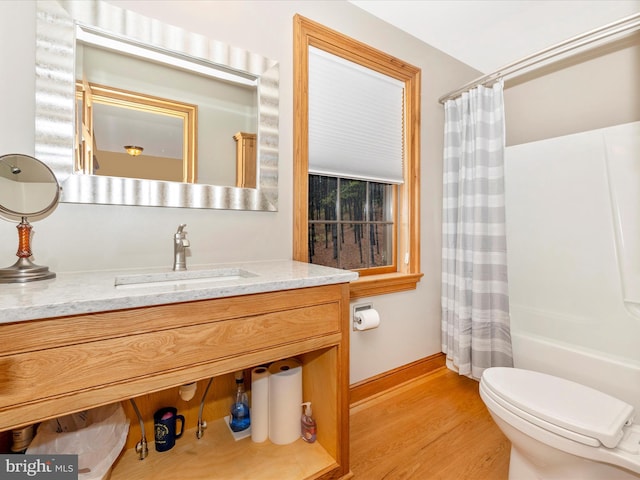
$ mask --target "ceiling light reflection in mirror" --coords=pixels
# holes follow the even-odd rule
[[[197,133],[192,140],[185,135],[185,142],[194,141],[196,146],[188,145],[197,155],[196,183],[231,186],[236,184],[235,150],[236,146],[233,136],[239,131],[257,132],[257,92],[255,79],[245,79],[241,82],[213,77],[214,69],[201,67],[196,71],[179,67],[185,62],[172,62],[173,58],[139,47],[131,48],[124,42],[117,42],[99,35],[87,35],[85,30],[78,28],[78,41],[76,53],[76,81],[86,80],[90,84],[98,84],[117,89],[165,99],[170,102],[197,105]],[[112,115],[128,117],[131,121],[111,122],[109,130],[100,129],[107,120],[100,117],[100,110],[96,108],[93,113],[97,149],[110,152],[121,151],[124,136],[130,138],[125,144],[138,144],[149,147],[153,144],[156,151],[176,150],[176,143],[160,128],[153,128],[162,118],[135,125],[131,112],[124,109],[118,114],[112,111]],[[159,180],[166,180],[167,176],[149,160],[152,169],[146,169],[130,161],[131,170],[118,171],[118,176]],[[160,157],[159,163],[167,164],[166,157]],[[170,180],[183,181],[181,175],[178,179],[169,177]],[[94,174],[107,174],[94,170]],[[148,111],[147,116],[152,115],[152,111]],[[180,158],[184,163],[188,158]],[[112,50],[119,46],[120,51]]]
[[[197,106],[130,91],[90,83],[85,80],[77,82],[77,132],[76,171],[84,174],[195,183],[197,174]],[[131,156],[136,157],[135,161],[131,161]]]
[[[97,175],[185,182],[190,180],[183,175],[188,158],[184,158],[183,120],[178,117],[157,114],[93,102],[94,122],[93,126],[95,139],[93,166],[89,173]]]

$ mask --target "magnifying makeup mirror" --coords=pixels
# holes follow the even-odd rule
[[[32,227],[28,221],[28,217],[40,217],[48,213],[55,208],[59,200],[60,190],[56,177],[48,166],[31,156],[19,154],[0,155],[0,215],[13,219],[22,219],[17,226],[18,232],[18,250],[16,254],[18,261],[11,267],[0,269],[0,283],[22,283],[53,278],[57,275],[53,272],[49,271],[48,267],[36,265],[32,262],[31,241]]]

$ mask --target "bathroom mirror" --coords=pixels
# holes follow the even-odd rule
[[[100,1],[38,0],[36,26],[36,155],[52,169],[63,189],[60,202],[271,211],[277,210],[279,66],[277,62],[263,57]],[[75,90],[80,66],[86,66],[86,58],[79,59],[79,51],[96,48],[106,55],[120,55],[122,65],[140,58],[155,65],[170,66],[168,73],[154,78],[156,85],[168,84],[170,75],[188,72],[219,86],[232,86],[240,92],[244,91],[255,100],[240,115],[255,117],[254,125],[237,126],[237,131],[255,133],[255,183],[242,183],[236,180],[239,145],[233,134],[227,134],[214,146],[198,147],[196,183],[156,180],[89,174],[78,166]],[[201,102],[186,101],[197,105],[199,118],[197,132],[199,138],[214,136],[218,129],[202,125],[202,112],[209,108]],[[216,170],[224,168],[232,172],[226,180],[220,181],[207,173],[200,175],[200,169],[208,163]],[[223,145],[230,150],[225,168],[211,160]],[[144,72],[145,67],[137,66],[124,71]],[[156,92],[142,92],[166,98],[175,97]],[[137,86],[123,89],[139,92]]]
[[[49,271],[47,267],[34,264],[31,259],[32,254],[30,245],[32,228],[28,221],[28,217],[37,217],[48,213],[55,208],[58,202],[60,189],[54,173],[43,163],[33,157],[19,154],[0,155],[0,214],[11,219],[22,219],[18,226],[18,250],[16,254],[18,261],[11,267],[0,269],[0,283],[23,283],[38,280],[42,280],[55,277],[55,273]]]

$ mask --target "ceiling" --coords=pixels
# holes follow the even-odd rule
[[[627,16],[640,12],[640,0],[349,0],[355,5],[446,53],[483,73],[490,73],[504,66],[555,44]]]

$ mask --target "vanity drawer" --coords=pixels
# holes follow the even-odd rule
[[[342,301],[342,287],[338,285],[321,286],[248,295],[141,307],[115,311],[109,311],[4,324],[0,324],[0,357],[20,353],[88,342],[114,337],[137,335],[167,329],[181,328],[186,326],[207,324],[212,322],[252,317],[256,315],[287,311]]]
[[[231,319],[98,340],[28,352],[0,356],[0,412],[17,406],[62,396],[71,396],[77,393],[103,389],[124,384],[139,384],[128,392],[130,397],[145,392],[136,390],[148,386],[144,380],[185,370],[214,364],[239,356],[295,344],[299,342],[309,342],[327,336],[333,342],[340,337],[341,302],[332,302],[251,316]]]

